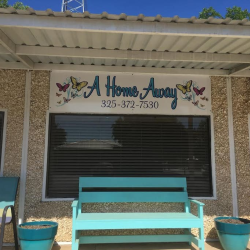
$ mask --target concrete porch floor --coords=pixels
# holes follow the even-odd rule
[[[113,244],[83,245],[80,246],[79,250],[132,250],[183,250],[195,250],[199,249],[194,246],[190,246],[186,243],[144,243],[142,244],[138,243],[136,244]],[[223,250],[219,242],[206,242],[205,245],[205,249],[208,250]],[[71,250],[71,245],[62,245],[60,246],[54,246],[52,250]],[[3,250],[14,250],[14,247],[3,247]],[[250,250],[250,245],[249,243],[247,250]]]

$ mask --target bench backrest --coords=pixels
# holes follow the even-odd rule
[[[154,177],[86,177],[79,177],[79,202],[82,203],[126,202],[180,202],[184,203],[188,201],[188,198],[186,182],[186,178]]]

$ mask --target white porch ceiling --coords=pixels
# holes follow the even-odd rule
[[[87,13],[79,14],[67,12],[63,13],[50,11],[19,10],[9,9],[0,9],[0,68],[21,68],[33,70],[42,69],[50,70],[59,69],[102,71],[110,70],[115,71],[177,74],[199,74],[243,76],[250,76],[250,24],[249,20],[213,19],[196,19],[195,17],[182,19],[178,17],[164,18],[160,16],[152,17],[117,15],[112,15],[105,13],[98,15]]]

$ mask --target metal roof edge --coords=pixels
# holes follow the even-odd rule
[[[229,18],[223,19],[219,19],[211,17],[207,19],[200,19],[194,16],[187,18],[180,18],[179,16],[169,17],[162,17],[161,15],[151,16],[147,16],[140,14],[137,16],[126,15],[125,13],[118,14],[110,14],[106,12],[102,12],[101,14],[94,14],[87,11],[83,13],[73,13],[69,11],[63,12],[56,12],[49,9],[44,11],[40,11],[29,8],[26,10],[17,10],[12,7],[7,8],[0,8],[0,14],[9,14],[25,16],[29,15],[42,16],[60,17],[83,18],[93,19],[116,20],[132,21],[151,22],[177,23],[182,23],[205,24],[213,24],[217,25],[221,24],[226,25],[250,25],[250,21],[248,19],[238,20],[233,20]]]

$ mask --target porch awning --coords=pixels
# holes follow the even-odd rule
[[[58,70],[101,71],[171,74],[187,74],[233,76],[250,76],[250,22],[246,19],[242,20],[220,19],[211,18],[207,19],[187,18],[180,18],[176,16],[172,18],[163,17],[159,15],[155,17],[147,17],[143,15],[135,16],[127,16],[126,14],[112,15],[105,12],[100,14],[61,12],[54,12],[49,9],[45,11],[36,11],[32,9],[24,10],[16,10],[11,7],[7,9],[0,9],[0,69]]]

